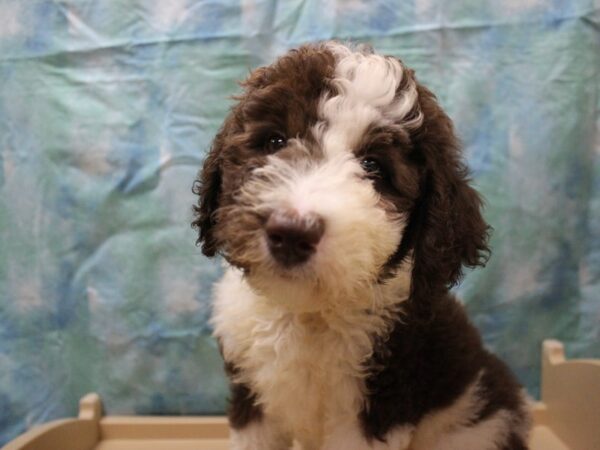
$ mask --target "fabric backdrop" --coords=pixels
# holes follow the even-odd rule
[[[75,414],[79,397],[90,391],[100,392],[109,413],[170,414],[222,413],[227,389],[218,352],[208,324],[211,286],[221,271],[219,262],[206,260],[194,245],[195,233],[190,229],[193,180],[211,140],[239,88],[235,82],[289,48],[305,42],[335,38],[371,43],[379,52],[400,56],[435,93],[456,123],[477,186],[487,200],[486,219],[494,226],[493,255],[486,269],[471,272],[458,290],[489,347],[506,359],[533,396],[538,395],[540,344],[544,337],[563,339],[569,356],[600,356],[600,163],[599,154],[600,0],[511,0],[301,1],[91,0],[0,0],[0,444],[38,422]]]

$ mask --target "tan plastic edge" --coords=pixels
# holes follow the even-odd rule
[[[207,417],[182,417],[114,416],[102,417],[102,403],[98,394],[88,394],[81,399],[78,418],[54,421],[34,428],[5,446],[1,450],[141,450],[170,448],[172,442],[179,442],[183,449],[226,449],[229,430],[226,417],[215,416]],[[541,401],[532,405],[535,426],[531,438],[531,450],[585,450],[600,449],[600,360],[566,360],[563,344],[554,340],[548,340],[543,342],[542,355],[542,376]]]
[[[99,422],[102,416],[103,411],[101,399],[99,395],[95,393],[90,393],[81,398],[79,405],[79,413],[78,418],[82,420],[91,420],[97,422]]]
[[[33,428],[23,435],[12,441],[2,448],[2,450],[37,450],[41,449],[56,450],[89,450],[93,449],[98,441],[99,437],[98,423],[90,420],[68,419],[55,421]]]
[[[229,425],[226,417],[152,417],[142,416],[138,417],[124,416],[109,416],[100,421],[101,439],[227,439],[229,435]]]
[[[554,434],[570,448],[583,450],[600,449],[600,360],[582,359],[566,360],[563,343],[555,340],[547,340],[543,342],[542,357],[541,409],[534,411],[534,418],[537,425],[544,425],[551,429]]]

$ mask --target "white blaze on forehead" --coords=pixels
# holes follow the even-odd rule
[[[360,51],[355,51],[341,44],[331,43],[326,46],[334,55],[336,59],[335,78],[331,81],[337,91],[335,95],[322,98],[319,105],[319,115],[321,120],[315,126],[314,132],[326,155],[331,156],[338,153],[352,151],[372,123],[382,124],[400,124],[408,128],[418,127],[422,121],[421,113],[408,120],[404,120],[412,111],[417,100],[417,92],[415,82],[410,79],[401,94],[396,97],[396,92],[404,76],[404,68],[397,59]]]

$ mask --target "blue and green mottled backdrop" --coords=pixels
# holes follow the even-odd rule
[[[207,325],[211,284],[220,275],[219,263],[205,260],[194,245],[195,235],[189,226],[193,198],[190,187],[210,141],[230,105],[229,95],[239,90],[235,81],[289,48],[307,41],[337,38],[371,42],[379,51],[400,56],[437,94],[456,123],[478,186],[487,199],[486,219],[494,226],[493,256],[487,268],[470,274],[459,290],[488,345],[504,357],[535,396],[538,389],[540,341],[549,335],[564,340],[571,355],[600,356],[600,160],[599,156],[600,2],[539,0],[276,1],[116,0],[0,0],[0,443],[38,422],[75,414],[78,398],[90,390],[100,392],[109,413],[215,413],[223,410],[226,386],[217,349]]]

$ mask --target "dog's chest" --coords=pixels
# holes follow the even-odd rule
[[[232,305],[227,298],[217,298],[214,321],[216,334],[222,341],[226,358],[239,368],[239,380],[248,384],[258,397],[265,414],[275,418],[298,439],[306,442],[306,447],[318,446],[324,436],[334,424],[355,419],[363,406],[364,390],[364,362],[371,352],[371,338],[375,324],[370,321],[368,316],[360,315],[342,318],[332,323],[320,314],[299,314],[276,312],[250,303],[240,303],[238,295],[236,305]]]
[[[362,363],[368,352],[368,342],[361,342],[331,329],[318,317],[307,315],[282,318],[274,336],[264,336],[249,350],[250,372],[267,414],[282,418],[287,428],[291,429],[297,438],[320,439],[327,431],[329,425],[356,417],[360,407],[363,394]]]

